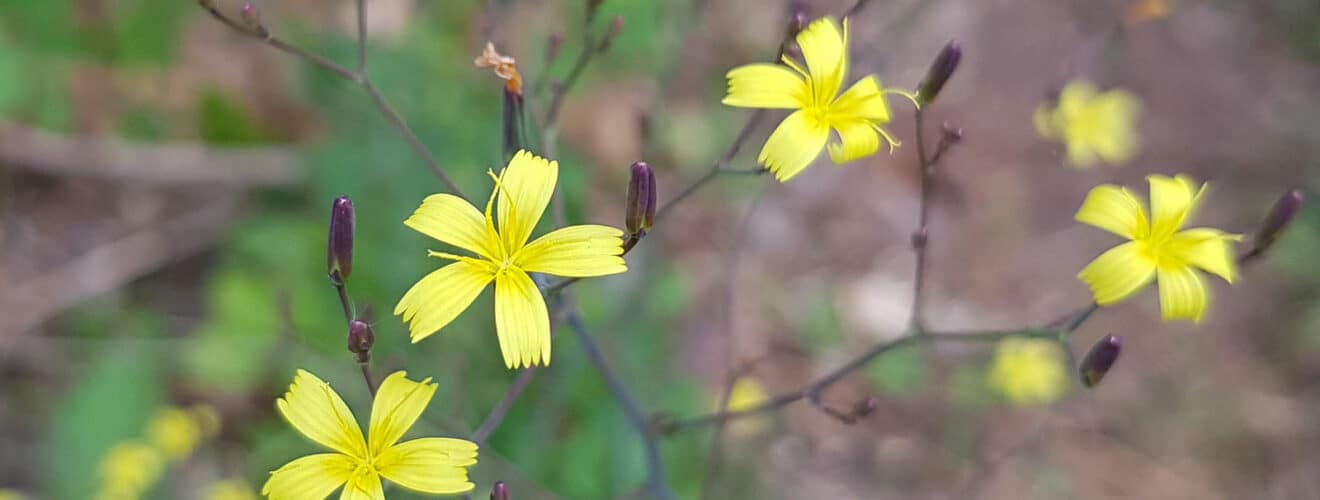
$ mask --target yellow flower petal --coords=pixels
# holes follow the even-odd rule
[[[767,140],[758,157],[758,161],[769,169],[780,182],[786,182],[811,164],[824,147],[829,137],[829,127],[825,124],[813,119],[808,118],[805,112],[800,110],[792,113],[777,127]]]
[[[1230,248],[1229,242],[1239,240],[1241,236],[1228,234],[1214,228],[1194,228],[1174,234],[1164,248],[1172,257],[1219,276],[1229,283],[1233,283],[1237,276],[1237,266],[1236,259]]]
[[[1158,284],[1162,316],[1164,320],[1188,319],[1194,322],[1200,321],[1209,302],[1208,291],[1198,274],[1189,266],[1162,266],[1158,272]]]
[[[499,195],[499,232],[506,246],[511,253],[516,253],[527,241],[541,217],[551,198],[557,181],[558,163],[534,155],[526,151],[519,151],[509,163],[501,176],[502,188]]]
[[[302,457],[288,463],[272,473],[262,489],[262,494],[272,500],[323,500],[339,487],[349,480],[356,466],[356,462],[347,456],[335,453],[326,453]]]
[[[1112,185],[1102,185],[1094,188],[1089,192],[1081,207],[1075,216],[1076,220],[1111,232],[1127,239],[1144,238],[1149,232],[1148,222],[1141,201],[1133,194],[1125,188]]]
[[[469,492],[475,487],[468,479],[466,468],[477,463],[477,445],[469,441],[451,438],[422,438],[401,443],[386,450],[377,460],[378,469],[384,478],[406,488],[431,494],[455,494]]]
[[[612,227],[597,225],[578,225],[562,228],[548,233],[529,244],[516,256],[515,265],[529,272],[537,272],[568,277],[591,277],[622,273],[627,269],[622,256],[622,231]]]
[[[341,493],[340,500],[384,500],[384,490],[379,476],[374,470],[368,469],[356,471],[354,475],[349,479]]]
[[[729,106],[759,108],[786,109],[799,108],[809,103],[809,86],[803,78],[793,71],[781,65],[760,63],[741,66],[732,70],[727,73],[728,85],[728,93],[721,103]]]
[[[418,382],[407,379],[405,371],[396,371],[385,379],[380,385],[373,403],[371,418],[368,434],[369,446],[373,454],[377,456],[400,439],[421,415],[436,391],[438,384],[430,383],[430,377]]]
[[[1049,139],[1058,139],[1060,136],[1060,126],[1058,117],[1054,110],[1048,106],[1042,105],[1037,108],[1033,115],[1033,124],[1037,132],[1042,138]]]
[[[1091,144],[1082,139],[1069,139],[1065,144],[1067,163],[1075,167],[1081,168],[1090,167],[1096,162],[1097,156]]]
[[[837,164],[841,164],[875,154],[879,150],[880,144],[879,135],[870,122],[862,119],[853,121],[835,124],[836,130],[840,137],[842,143],[829,143],[828,149],[831,160]]]
[[[547,366],[550,362],[551,344],[548,312],[541,293],[528,275],[519,268],[508,268],[496,278],[495,305],[496,327],[502,353],[507,367],[513,369],[541,364]]]
[[[1140,242],[1128,242],[1111,249],[1102,254],[1087,266],[1078,274],[1078,278],[1090,287],[1094,295],[1096,303],[1100,305],[1109,305],[1120,301],[1134,294],[1150,282],[1155,273],[1155,263],[1140,253]]]
[[[833,18],[825,17],[812,22],[798,34],[796,39],[806,62],[817,104],[823,105],[832,101],[841,87],[847,71],[846,39],[847,35],[847,20],[844,21],[844,27],[841,33],[837,23]]]
[[[1204,184],[1199,189],[1191,178],[1182,175],[1172,178],[1160,175],[1151,175],[1147,177],[1150,186],[1151,200],[1151,236],[1157,240],[1170,236],[1181,227],[1194,211],[1195,203],[1204,189]]]
[[[366,449],[363,437],[351,411],[340,397],[328,384],[309,372],[299,369],[288,392],[276,402],[278,411],[286,418],[293,427],[309,439],[338,452],[354,457],[366,457]]]
[[[420,207],[403,223],[408,227],[437,240],[465,249],[488,259],[496,259],[500,254],[499,249],[494,246],[495,240],[488,232],[484,217],[476,208],[462,198],[449,194],[436,194],[426,197]]]
[[[1096,93],[1096,88],[1090,82],[1083,80],[1075,80],[1070,82],[1061,90],[1058,102],[1058,111],[1065,121],[1071,120],[1084,111]]]
[[[852,85],[848,90],[841,94],[830,108],[831,121],[842,120],[863,119],[882,124],[890,121],[890,113],[878,80],[873,76],[867,76]]]
[[[467,261],[458,261],[443,267],[422,278],[401,298],[394,311],[394,315],[401,315],[403,320],[408,323],[412,342],[417,342],[433,334],[448,324],[470,305],[493,278],[492,272],[486,267],[478,263]]]

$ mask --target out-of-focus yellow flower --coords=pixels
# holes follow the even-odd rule
[[[893,93],[913,99],[910,93],[883,89],[874,76],[867,76],[840,94],[848,69],[848,19],[843,19],[842,30],[832,17],[815,20],[796,36],[806,68],[786,56],[782,58],[783,65],[765,63],[744,65],[727,72],[728,92],[722,104],[738,107],[794,110],[771,134],[758,156],[758,161],[770,170],[780,182],[785,182],[804,170],[827,146],[832,162],[841,164],[875,154],[879,150],[882,137],[892,150],[898,143],[881,127],[890,121],[890,113],[883,95]],[[838,134],[839,142],[830,143],[831,130]]]
[[[1056,106],[1041,105],[1035,112],[1033,119],[1036,130],[1043,138],[1062,142],[1066,148],[1067,162],[1075,167],[1082,168],[1091,166],[1098,160],[1113,165],[1120,165],[1127,161],[1138,151],[1139,143],[1137,136],[1136,123],[1140,110],[1140,102],[1132,93],[1122,90],[1098,91],[1091,83],[1084,80],[1076,80],[1067,84],[1061,92]]]
[[[98,467],[98,475],[101,485],[95,498],[102,499],[136,499],[149,490],[159,479],[163,471],[165,460],[158,450],[152,446],[137,441],[129,441],[115,445],[103,457]]]
[[[146,438],[154,446],[168,459],[176,461],[186,457],[193,451],[203,438],[202,431],[199,424],[188,411],[174,407],[159,409],[148,422],[146,430]]]
[[[549,315],[541,292],[528,274],[533,272],[568,277],[592,277],[621,273],[627,270],[622,254],[622,230],[602,225],[580,225],[564,227],[527,242],[549,202],[557,182],[558,164],[520,150],[498,176],[489,173],[496,183],[483,214],[465,200],[450,194],[437,194],[427,197],[405,224],[416,231],[478,255],[473,257],[430,251],[429,256],[454,261],[422,278],[402,297],[393,312],[408,323],[412,342],[418,342],[446,326],[471,304],[486,286],[494,281],[496,332],[507,368],[549,365],[551,352]],[[494,210],[498,197],[498,216]]]
[[[1181,229],[1193,216],[1204,187],[1183,174],[1173,178],[1152,174],[1148,179],[1151,195],[1151,218],[1147,218],[1143,201],[1125,188],[1112,185],[1101,185],[1091,190],[1075,217],[1077,221],[1103,229],[1130,240],[1103,253],[1080,272],[1077,277],[1091,288],[1097,304],[1104,306],[1119,302],[1138,292],[1152,281],[1157,279],[1162,313],[1164,320],[1186,319],[1199,322],[1208,306],[1209,292],[1196,269],[1212,273],[1232,284],[1237,274],[1237,265],[1229,244],[1241,240],[1241,236],[1210,228]]]
[[[21,493],[15,490],[6,488],[0,488],[0,500],[26,500],[27,497]]]
[[[757,380],[747,377],[742,377],[737,380],[731,390],[727,406],[727,411],[734,412],[751,409],[763,403],[768,399],[768,395],[764,388]]]
[[[730,390],[725,412],[738,412],[752,409],[769,400],[769,395],[764,386],[756,378],[746,377],[740,377],[734,383]],[[728,424],[729,431],[735,436],[748,437],[759,433],[766,428],[767,422],[764,418],[757,416],[737,420]],[[717,406],[720,402],[717,396],[713,403]]]
[[[1168,17],[1171,11],[1171,0],[1133,0],[1128,6],[1125,12],[1124,21],[1126,25],[1131,26]]]
[[[309,372],[299,369],[288,392],[277,403],[277,409],[298,432],[334,452],[309,455],[292,461],[272,473],[261,492],[273,500],[322,500],[343,485],[341,500],[383,499],[382,477],[406,489],[435,494],[456,494],[470,491],[475,487],[467,478],[467,468],[476,463],[477,445],[469,441],[452,438],[421,438],[399,443],[400,439],[422,414],[438,387],[427,378],[420,382],[408,380],[404,371],[394,372],[381,383],[373,404],[367,439],[362,433],[350,409],[330,386]]]
[[[225,479],[210,483],[202,489],[202,500],[257,500],[258,497],[251,485],[247,482],[241,479]]]
[[[1058,344],[1052,340],[1040,339],[1011,338],[1000,341],[989,373],[989,385],[1011,402],[1022,405],[1046,404],[1055,401],[1066,392],[1069,382],[1063,359],[1063,355]]]

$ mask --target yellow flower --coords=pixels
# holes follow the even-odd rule
[[[1056,108],[1051,109],[1044,104],[1036,110],[1033,119],[1036,130],[1043,138],[1062,142],[1066,145],[1067,162],[1076,167],[1090,167],[1098,159],[1112,165],[1125,164],[1137,151],[1136,121],[1140,110],[1140,102],[1135,96],[1125,90],[1114,90],[1098,93],[1092,83],[1082,80],[1077,80],[1067,84],[1061,92]]]
[[[381,383],[374,401],[367,440],[363,435],[350,409],[330,386],[309,372],[298,370],[290,389],[277,403],[277,409],[299,433],[335,452],[310,455],[292,461],[272,473],[261,492],[273,500],[322,500],[343,485],[340,500],[383,499],[382,478],[408,489],[435,494],[456,494],[473,490],[474,484],[468,481],[466,468],[476,463],[477,445],[466,440],[450,438],[423,438],[397,443],[420,416],[433,396],[437,386],[428,378],[420,382],[408,380],[404,371],[394,372]]]
[[[1079,221],[1111,232],[1130,240],[1103,253],[1080,272],[1077,276],[1091,288],[1097,305],[1110,305],[1130,297],[1152,281],[1157,279],[1162,313],[1164,320],[1185,319],[1200,321],[1209,301],[1208,291],[1196,268],[1219,276],[1231,284],[1236,278],[1236,264],[1229,242],[1240,241],[1241,236],[1210,228],[1180,229],[1193,215],[1206,185],[1197,186],[1191,178],[1181,175],[1174,178],[1152,174],[1148,177],[1151,195],[1151,218],[1147,219],[1142,200],[1125,188],[1111,185],[1101,185],[1091,190],[1075,217]]]
[[[179,460],[188,456],[204,437],[201,423],[197,421],[189,411],[173,407],[167,407],[157,411],[147,424],[146,435],[148,441],[160,451],[168,460]]]
[[[728,95],[721,101],[727,106],[794,110],[772,133],[759,154],[758,161],[769,169],[782,182],[789,180],[811,164],[827,144],[831,160],[838,165],[877,153],[882,138],[893,148],[898,143],[880,127],[891,120],[884,94],[890,92],[912,98],[911,94],[895,91],[884,91],[873,75],[863,78],[840,95],[848,69],[847,50],[848,20],[844,18],[842,32],[833,17],[815,20],[798,34],[796,39],[805,60],[806,69],[786,56],[782,58],[784,65],[763,63],[740,66],[728,72]],[[838,134],[839,142],[830,143],[831,128]]]
[[[989,385],[1010,401],[1021,405],[1046,404],[1058,399],[1068,388],[1068,377],[1058,344],[1051,340],[1041,339],[1009,338],[1000,342],[989,372]]]
[[[98,468],[100,488],[97,498],[118,499],[136,499],[152,487],[163,473],[164,459],[156,449],[140,442],[130,441],[115,445],[103,457]]]
[[[0,500],[23,500],[27,498],[27,497],[18,491],[6,488],[0,488]]]
[[[763,386],[757,380],[750,378],[744,377],[738,379],[731,389],[727,406],[727,411],[734,412],[751,409],[765,402],[769,398]]]
[[[207,485],[203,489],[203,494],[201,498],[205,500],[257,500],[257,496],[250,485],[246,481],[239,479],[226,479],[213,482]]]
[[[496,183],[483,214],[465,200],[446,193],[429,196],[404,224],[420,233],[476,254],[477,258],[430,251],[429,256],[455,261],[421,278],[401,299],[393,312],[407,322],[413,343],[428,337],[454,320],[493,281],[495,285],[495,318],[497,335],[506,367],[517,368],[549,363],[551,350],[549,315],[542,295],[528,273],[534,272],[569,277],[592,277],[626,272],[622,246],[622,230],[602,225],[578,225],[557,229],[527,244],[551,197],[557,180],[558,164],[520,150],[498,177],[490,173]],[[498,217],[492,212],[498,195]]]

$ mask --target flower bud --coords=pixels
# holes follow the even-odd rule
[[[357,319],[353,319],[349,324],[347,343],[348,350],[356,355],[358,361],[365,364],[369,359],[369,354],[374,342],[374,333],[370,325],[364,321]]]
[[[650,230],[656,210],[656,182],[653,170],[646,162],[637,161],[631,167],[631,175],[627,193],[626,204],[625,226],[629,235],[643,236]]]
[[[877,409],[879,405],[879,401],[874,396],[868,396],[856,402],[852,410],[852,415],[858,419],[867,417]]]
[[[955,40],[947,43],[932,64],[923,80],[918,87],[917,99],[923,106],[934,101],[938,94],[959,65],[962,55],[960,44]]]
[[[1293,189],[1282,195],[1274,205],[1269,214],[1262,223],[1254,239],[1255,252],[1262,252],[1273,244],[1304,206],[1304,193],[1298,189]]]
[[[269,32],[262,23],[258,9],[250,2],[244,2],[240,9],[240,18],[245,25],[260,37],[267,38],[270,36]]]
[[[490,497],[490,500],[509,500],[510,496],[507,486],[503,481],[498,481],[494,483]]]
[[[601,41],[598,47],[598,52],[605,52],[609,50],[615,40],[621,33],[624,27],[625,22],[623,17],[617,14],[611,21],[609,28],[609,30]]]
[[[1083,384],[1089,388],[1098,384],[1116,362],[1121,352],[1122,338],[1111,334],[1103,337],[1095,344],[1091,348],[1084,356],[1079,367],[1079,373]]]
[[[525,125],[524,98],[520,86],[516,89],[506,84],[503,93],[503,132],[505,160],[512,159],[516,152],[525,148]]]
[[[328,275],[334,284],[340,285],[349,277],[352,267],[353,244],[355,225],[355,213],[351,200],[344,195],[335,199],[332,204],[332,213],[328,232],[327,269]]]

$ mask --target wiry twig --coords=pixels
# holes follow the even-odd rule
[[[881,355],[894,349],[921,342],[992,342],[1011,337],[1046,338],[1052,339],[1057,337],[1056,330],[1038,329],[1015,329],[1007,330],[961,333],[949,332],[927,332],[920,335],[909,333],[895,339],[878,344],[850,361],[798,390],[773,397],[754,407],[733,411],[724,411],[666,422],[659,430],[665,435],[708,425],[713,425],[775,411],[796,402],[807,399],[817,402],[824,391],[843,378],[868,364]]]
[[[290,44],[275,36],[264,25],[251,26],[233,19],[219,10],[210,0],[199,0],[199,5],[219,21],[241,34],[254,38],[280,50],[311,63],[363,88],[377,109],[390,125],[405,141],[414,152],[432,171],[452,194],[466,199],[460,188],[451,179],[426,146],[422,144],[405,120],[378,90],[367,73],[366,21],[364,0],[357,0],[357,22],[358,70],[352,70],[319,55]]]
[[[483,444],[501,423],[513,405],[533,379],[536,372],[536,367],[530,367],[521,371],[499,402],[488,414],[476,431],[471,434],[469,440],[479,445]]]
[[[578,310],[573,310],[568,313],[567,323],[578,339],[584,350],[604,381],[610,394],[620,405],[629,423],[635,430],[643,444],[648,473],[647,480],[647,488],[654,497],[662,499],[676,499],[677,497],[668,484],[655,432],[641,408],[609,364],[603,353],[587,331]]]

